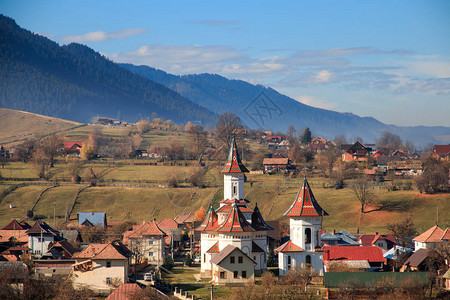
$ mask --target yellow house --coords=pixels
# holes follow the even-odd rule
[[[127,247],[120,242],[116,241],[108,244],[89,244],[83,251],[76,253],[73,257],[76,261],[72,268],[72,283],[75,288],[79,288],[86,287],[93,290],[101,292],[108,292],[119,284],[128,282],[128,270],[131,254]]]
[[[228,245],[210,260],[212,272],[212,282],[216,284],[242,284],[249,281],[254,281],[254,274],[256,262],[252,260],[252,259],[236,246]]]

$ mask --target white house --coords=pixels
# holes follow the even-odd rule
[[[444,235],[444,230],[443,230],[437,225],[435,225],[423,233],[418,236],[414,238],[413,237],[415,252],[419,249],[432,249],[436,244],[441,243],[443,242],[442,238]]]
[[[235,246],[248,256],[252,260],[256,263],[254,267],[257,275],[267,268],[267,231],[273,229],[265,223],[257,206],[253,209],[247,206],[249,201],[244,199],[244,172],[248,172],[247,168],[243,165],[238,155],[236,143],[233,138],[227,162],[220,171],[224,176],[224,199],[220,201],[220,207],[215,211],[211,205],[204,220],[195,230],[201,232],[201,273],[211,273],[211,260],[214,256],[218,255],[229,245]]]
[[[278,253],[279,271],[279,275],[284,275],[292,268],[298,268],[306,264],[311,266],[318,274],[323,274],[323,252],[321,242],[321,236],[322,220],[328,213],[322,209],[317,202],[307,181],[305,178],[294,202],[283,215],[290,217],[290,240],[285,243],[276,249]]]
[[[126,246],[120,242],[116,241],[108,244],[89,244],[83,251],[76,253],[73,257],[76,261],[72,268],[72,282],[75,288],[79,288],[86,287],[93,290],[101,292],[108,292],[113,289],[115,285],[128,282],[128,269],[130,262],[131,253]]]
[[[32,251],[33,256],[39,257],[45,254],[48,250],[50,243],[54,243],[56,241],[60,239],[59,232],[50,227],[49,225],[41,221],[37,221],[31,228],[26,231],[26,233],[28,236],[28,246]]]

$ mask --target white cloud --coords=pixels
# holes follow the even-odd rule
[[[132,28],[116,31],[106,32],[102,31],[98,31],[90,32],[80,35],[70,35],[64,36],[61,40],[61,42],[66,43],[75,42],[79,43],[90,42],[100,42],[104,41],[122,39],[126,38],[130,36],[143,34],[149,31],[139,28]]]
[[[337,108],[339,106],[335,103],[331,102],[312,96],[304,95],[303,95],[293,98],[297,101],[310,106],[326,109],[332,110]]]

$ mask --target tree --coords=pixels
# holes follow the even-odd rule
[[[194,220],[197,221],[202,221],[204,220],[206,216],[206,212],[204,208],[202,207],[201,207],[195,212],[194,216]]]
[[[419,176],[415,180],[420,192],[424,192],[430,194],[443,192],[447,192],[449,188],[447,184],[448,178],[448,171],[450,167],[450,163],[448,162],[432,156],[429,156],[423,159],[423,166],[424,172]]]
[[[35,150],[32,155],[32,161],[36,171],[39,178],[42,178],[47,179],[48,171],[50,167],[51,160],[48,154],[45,149],[42,145],[39,145]]]
[[[190,253],[187,253],[187,254],[184,261],[185,266],[189,266],[190,268],[191,264],[192,266],[193,260],[191,256]]]
[[[51,135],[41,140],[40,144],[44,149],[50,161],[50,167],[53,167],[55,158],[58,154],[60,150],[63,146],[63,139],[61,135]]]
[[[188,127],[187,133],[189,134],[189,138],[192,151],[196,159],[199,159],[199,162],[208,144],[208,135],[207,133],[201,125],[193,125],[189,127],[187,124],[186,127]]]
[[[265,157],[265,153],[263,152],[257,152],[254,156],[252,161],[251,162],[250,166],[252,170],[262,170],[263,168],[263,161]]]
[[[26,140],[25,142],[17,146],[15,150],[15,156],[25,163],[29,161],[31,159],[34,149],[37,144],[38,143],[34,140]]]
[[[80,183],[81,179],[79,175],[79,172],[81,167],[83,163],[79,158],[71,157],[72,156],[67,156],[66,159],[67,164],[66,168],[71,177],[72,184],[73,183]]]
[[[85,142],[80,150],[80,155],[83,160],[88,160],[94,157],[96,153],[98,145],[97,142],[98,139],[96,134],[93,132],[91,132],[88,137],[88,140]]]
[[[215,127],[215,131],[218,142],[226,147],[229,147],[233,138],[235,135],[236,129],[241,129],[245,127],[241,119],[237,115],[227,112],[220,115],[219,119]],[[240,138],[237,135],[236,138]]]
[[[142,134],[150,130],[151,128],[151,126],[149,120],[140,119],[136,124],[137,129],[140,134]]]
[[[205,169],[201,167],[193,167],[191,170],[191,175],[190,173],[189,181],[193,186],[198,187],[204,187],[204,183]]]
[[[381,151],[385,153],[392,153],[397,150],[402,146],[402,142],[399,136],[385,130],[382,134],[380,138],[377,142],[377,148]]]
[[[164,267],[169,270],[171,270],[174,266],[174,262],[173,258],[169,255],[165,257],[163,263],[163,267]]]
[[[360,203],[360,211],[357,230],[357,233],[359,233],[362,215],[367,212],[366,210],[367,206],[374,202],[376,196],[375,195],[373,191],[370,187],[370,185],[369,181],[366,176],[364,176],[355,181],[351,186],[351,189],[354,194]]]
[[[413,221],[410,217],[406,219],[396,223],[391,223],[387,225],[387,228],[392,234],[395,237],[397,245],[408,248],[413,248],[414,244],[412,240],[413,237],[417,236],[418,233],[416,229]]]
[[[305,128],[305,129],[301,138],[301,143],[304,145],[306,145],[310,143],[312,139],[312,134],[309,128]]]
[[[303,289],[302,290],[306,292],[307,285],[311,282],[313,277],[316,276],[315,270],[311,267],[311,266],[307,265],[300,268],[292,269],[285,275],[283,279],[284,283],[290,285],[295,286],[299,286]]]
[[[333,168],[336,162],[339,158],[340,154],[338,150],[334,148],[329,148],[317,154],[316,158],[318,165],[319,169],[323,170],[326,176],[330,177],[331,178],[333,174]]]
[[[288,128],[286,135],[291,137],[295,137],[297,131],[293,125],[290,125]]]
[[[343,134],[339,134],[341,135],[336,135],[333,141],[336,145],[337,148],[342,150],[341,147],[344,144],[348,144],[348,142]]]

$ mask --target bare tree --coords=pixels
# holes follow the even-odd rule
[[[61,135],[51,135],[41,140],[40,145],[44,148],[47,155],[50,161],[50,167],[53,167],[55,158],[58,154],[60,150],[63,146],[63,139]]]
[[[411,218],[408,218],[404,220],[396,223],[391,223],[387,225],[387,229],[392,233],[396,240],[397,245],[404,247],[411,248],[414,246],[412,239],[414,237],[418,234],[413,221]]]
[[[140,119],[136,124],[137,129],[140,134],[144,133],[150,130],[151,128],[149,120]]]
[[[382,151],[386,153],[391,153],[398,149],[402,146],[402,142],[399,136],[390,132],[385,130],[382,134],[380,138],[377,142],[377,148]]]
[[[32,155],[32,159],[31,160],[34,166],[36,171],[39,178],[43,178],[47,179],[48,171],[50,167],[51,160],[46,151],[44,147],[40,146],[38,146],[35,150]]]
[[[221,114],[215,128],[216,136],[217,140],[223,145],[227,147],[230,145],[232,140],[235,135],[236,129],[240,129],[244,128],[244,124],[238,116],[229,112]],[[240,136],[236,136],[237,139]]]
[[[191,147],[192,147],[192,151],[195,157],[195,158],[199,160],[199,163],[201,163],[201,158],[208,144],[208,135],[207,133],[201,125],[193,125],[189,127],[186,124],[186,127],[188,127],[187,133],[189,134]]]
[[[368,205],[372,204],[376,198],[376,197],[372,189],[371,189],[369,181],[366,176],[364,176],[355,181],[351,186],[352,191],[360,203],[360,211],[357,230],[357,233],[359,233],[362,215],[365,213],[367,213],[366,209]]]
[[[323,170],[326,176],[331,177],[332,177],[333,173],[333,168],[336,162],[339,158],[340,154],[338,150],[334,148],[329,148],[319,153],[316,158],[319,168]]]
[[[335,143],[337,148],[342,150],[341,147],[343,144],[347,144],[348,142],[344,135],[343,134],[339,134],[341,135],[337,135],[334,139],[333,142]]]

